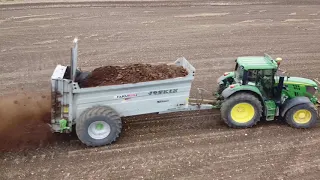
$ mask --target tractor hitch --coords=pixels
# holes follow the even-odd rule
[[[200,107],[203,103],[208,104],[212,106],[212,109],[220,109],[221,107],[221,102],[219,98],[218,99],[218,95],[215,96],[215,99],[211,100],[212,99],[205,99],[204,100],[203,95],[204,90],[205,92],[209,92],[208,90],[201,88],[197,88],[198,92],[198,95],[200,95],[200,98],[196,97],[197,98],[190,98],[189,101],[190,102],[194,103]]]

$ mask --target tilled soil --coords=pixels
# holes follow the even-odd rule
[[[117,4],[87,4],[62,5],[12,6],[2,9],[0,15],[0,84],[0,93],[4,95],[17,92],[23,87],[26,92],[31,92],[47,90],[50,84],[49,79],[56,64],[70,64],[70,43],[75,35],[79,37],[79,66],[84,70],[93,69],[105,64],[121,65],[131,63],[154,63],[161,62],[170,63],[180,56],[184,56],[196,69],[195,80],[192,87],[191,97],[197,96],[197,87],[206,88],[209,92],[206,98],[212,98],[211,91],[216,88],[215,80],[223,73],[234,69],[234,60],[237,56],[248,55],[262,55],[266,52],[274,57],[283,57],[281,68],[292,76],[300,76],[308,78],[319,78],[319,58],[320,2],[315,0],[302,1],[294,0],[264,1],[260,0],[222,1],[190,1],[186,3],[182,1],[132,3],[124,2]],[[33,146],[25,146],[21,152],[17,149],[0,153],[0,179],[191,179],[239,179],[315,180],[319,179],[320,165],[320,127],[304,130],[291,128],[283,121],[269,122],[262,121],[252,128],[246,129],[229,129],[220,119],[219,111],[203,111],[141,116],[124,118],[124,128],[117,142],[109,146],[97,148],[86,148],[77,138],[75,134],[54,134],[53,140],[34,131],[41,138],[33,140]],[[12,111],[14,98],[10,100],[10,108],[4,109],[4,113]],[[0,144],[11,137],[3,135]],[[25,133],[21,133],[16,140],[25,137]],[[33,131],[37,130],[33,124]]]
[[[178,77],[183,77],[188,74],[187,70],[180,66],[171,65],[163,64],[158,65],[144,64],[131,64],[133,65],[117,66],[105,66],[97,68],[93,70],[88,78],[83,82],[82,87],[90,87],[103,86],[114,85],[143,82],[159,80],[170,79]]]

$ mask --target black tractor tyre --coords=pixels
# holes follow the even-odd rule
[[[307,103],[303,104],[297,105],[288,110],[285,115],[284,119],[288,125],[289,124],[292,127],[300,129],[305,129],[310,128],[316,125],[317,121],[318,121],[318,117],[317,110],[312,104],[308,104]],[[294,114],[300,110],[305,110],[309,111],[311,115],[311,119],[308,122],[304,123],[300,123],[295,121],[294,118]]]
[[[102,146],[110,144],[115,141],[120,135],[122,128],[122,124],[120,116],[111,108],[106,106],[98,106],[96,107],[90,108],[84,111],[76,121],[76,133],[80,141],[88,146],[93,147]],[[92,135],[91,126],[90,125],[98,122],[99,121],[105,125],[107,129],[104,131],[108,131],[110,133],[105,133],[106,137],[102,137],[98,138]]]
[[[224,122],[230,127],[235,128],[248,128],[253,126],[257,124],[260,120],[262,116],[263,111],[262,109],[263,107],[260,101],[257,97],[250,93],[244,92],[240,92],[234,95],[233,95],[225,100],[222,104],[222,106],[220,110],[221,112],[221,117]],[[245,123],[240,123],[233,120],[232,121],[231,112],[232,108],[239,103],[247,103],[253,106],[254,110],[254,115],[252,119]]]

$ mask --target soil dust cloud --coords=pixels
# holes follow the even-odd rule
[[[9,95],[1,97],[0,98],[0,151],[17,151],[24,150],[28,148],[33,148],[41,146],[46,144],[53,138],[53,134],[47,124],[50,122],[51,106],[51,97],[49,93],[21,93],[14,95]]]

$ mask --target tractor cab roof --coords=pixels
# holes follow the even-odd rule
[[[256,70],[273,69],[277,69],[278,67],[278,65],[276,61],[272,59],[269,55],[265,54],[265,56],[248,56],[238,57],[236,61],[236,62],[246,70],[251,70],[255,69]]]

